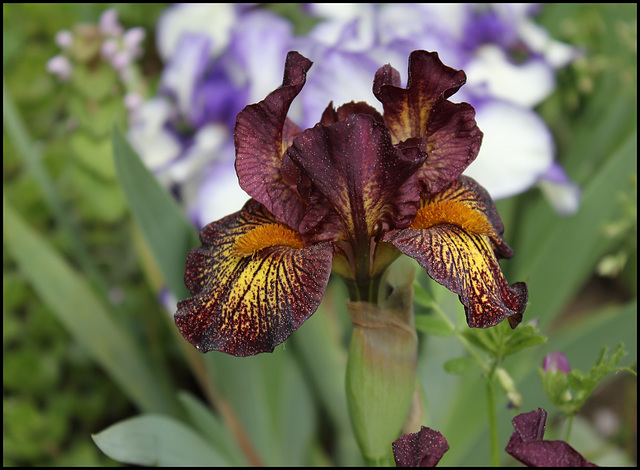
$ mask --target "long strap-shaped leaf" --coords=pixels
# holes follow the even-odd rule
[[[190,249],[199,245],[194,227],[188,221],[183,211],[147,168],[119,129],[114,128],[112,136],[115,164],[118,178],[128,201],[133,215],[157,262],[171,292],[179,299],[189,296],[183,281],[186,259]]]
[[[143,411],[173,413],[177,411],[177,402],[170,392],[166,382],[155,376],[130,334],[115,322],[109,310],[94,292],[83,275],[73,269],[61,255],[54,250],[46,240],[27,225],[3,196],[3,226],[5,246],[37,293],[71,334],[110,375],[135,404]]]

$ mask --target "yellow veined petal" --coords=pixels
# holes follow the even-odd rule
[[[409,228],[392,233],[387,239],[403,253],[415,259],[428,273],[435,280],[457,294],[464,306],[469,326],[483,328],[494,326],[507,317],[513,329],[520,323],[528,299],[526,283],[516,283],[510,286],[504,278],[488,236],[467,231],[459,226],[445,223],[424,229]]]
[[[175,320],[183,336],[201,351],[219,350],[238,356],[245,356],[273,350],[315,312],[325,291],[332,265],[332,248],[326,243],[305,247],[286,244],[295,238],[296,233],[285,227],[273,228],[278,225],[265,208],[254,200],[250,200],[241,211],[207,226],[201,234],[203,246],[190,252],[184,279],[194,296],[179,302]],[[262,236],[270,234],[274,230],[285,238],[272,237],[270,245]]]

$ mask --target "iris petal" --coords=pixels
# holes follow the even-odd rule
[[[595,467],[596,465],[588,461],[567,443],[559,440],[549,441],[543,439],[545,430],[547,412],[543,409],[539,408],[528,413],[519,414],[512,420],[514,431],[506,447],[505,451],[527,466],[540,467]]]
[[[342,238],[363,243],[368,246],[370,239],[386,225],[396,227],[407,227],[415,216],[419,203],[419,190],[415,180],[409,181],[418,166],[424,161],[425,155],[416,150],[413,154],[408,150],[404,152],[393,146],[385,126],[369,114],[353,114],[345,119],[328,126],[320,124],[303,132],[288,151],[289,157],[299,165],[317,190],[330,202],[322,207],[316,204],[307,212],[300,231],[311,230],[334,211],[339,214],[343,227]]]
[[[431,204],[436,204],[448,201],[463,204],[470,209],[478,212],[488,220],[492,227],[492,233],[489,234],[496,256],[500,259],[505,258],[510,259],[513,255],[513,251],[503,239],[504,226],[495,207],[494,203],[486,189],[484,188],[473,179],[466,176],[461,176],[451,183],[439,193],[429,198],[427,202]]]
[[[429,157],[419,171],[418,176],[428,195],[435,194],[450,182],[459,176],[476,157],[479,151],[483,133],[476,126],[474,109],[467,103],[454,104],[446,100],[465,83],[466,79],[464,72],[444,66],[435,52],[413,51],[409,58],[409,75],[406,89],[399,87],[399,75],[391,66],[387,65],[378,70],[375,76],[373,90],[375,95],[383,104],[385,122],[390,131],[394,145],[412,138],[425,139],[425,149]]]
[[[382,239],[390,242],[403,253],[417,260],[433,279],[459,295],[464,306],[469,326],[485,328],[496,324],[508,317],[512,328],[519,324],[528,299],[527,289],[525,283],[517,283],[511,286],[505,280],[497,259],[512,256],[512,251],[502,237],[504,228],[493,203],[485,190],[469,177],[460,177],[435,196],[426,200],[410,228],[391,231]]]
[[[234,132],[234,137],[236,148],[236,168],[240,185],[248,194],[261,203],[280,221],[286,223],[293,228],[297,228],[302,215],[303,207],[295,190],[285,181],[282,171],[282,156],[289,144],[300,131],[286,116],[293,99],[298,95],[306,80],[306,74],[312,62],[296,52],[288,52],[282,86],[271,93],[261,102],[247,106],[238,115]]]
[[[493,326],[508,318],[512,328],[520,323],[527,301],[527,289],[525,283],[519,283],[509,286],[504,277],[487,236],[470,232],[452,224],[439,224],[427,229],[406,229],[392,232],[384,239],[390,242],[403,253],[415,259],[433,279],[457,294],[464,305],[468,326],[484,328]]]
[[[194,296],[179,302],[175,320],[183,336],[202,352],[218,350],[237,356],[245,356],[272,351],[316,311],[325,291],[332,265],[333,250],[330,246],[321,244],[300,248],[296,233],[278,223],[264,207],[254,200],[250,200],[241,211],[208,225],[201,233],[202,247],[192,250],[187,261],[185,283]],[[270,244],[267,237],[257,242],[252,241],[256,233],[269,231],[273,227],[279,227]],[[238,240],[244,240],[242,251],[238,249]],[[252,243],[255,248],[252,254],[247,247]]]

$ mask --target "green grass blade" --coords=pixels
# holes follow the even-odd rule
[[[85,349],[109,374],[120,387],[140,409],[147,411],[159,411],[170,413],[177,411],[177,402],[171,395],[166,384],[152,373],[129,333],[115,323],[107,308],[91,289],[83,275],[74,270],[42,237],[31,229],[14,210],[9,202],[3,196],[3,216],[4,238],[6,249],[42,299],[52,310],[58,319],[71,334]]]
[[[142,232],[161,270],[168,287],[178,299],[187,298],[188,292],[183,281],[186,258],[190,249],[199,245],[194,228],[187,219],[183,211],[142,162],[119,129],[114,128],[112,138],[117,175],[130,206],[132,213]]]

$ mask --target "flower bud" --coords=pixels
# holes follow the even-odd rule
[[[519,408],[522,404],[522,397],[517,390],[515,384],[513,380],[507,372],[507,371],[501,368],[496,368],[495,373],[497,379],[501,387],[506,394],[510,404],[512,407]]]
[[[543,371],[546,372],[554,372],[554,373],[559,371],[568,374],[571,369],[568,360],[565,355],[560,351],[559,351],[546,355],[543,361]]]
[[[391,444],[402,432],[402,428],[411,407],[416,383],[417,348],[417,335],[414,327],[412,305],[413,297],[412,272],[410,278],[394,289],[387,299],[379,305],[367,302],[348,302],[347,306],[354,326],[350,343],[346,374],[346,385],[350,416],[355,435],[362,453],[370,463],[394,464]]]

